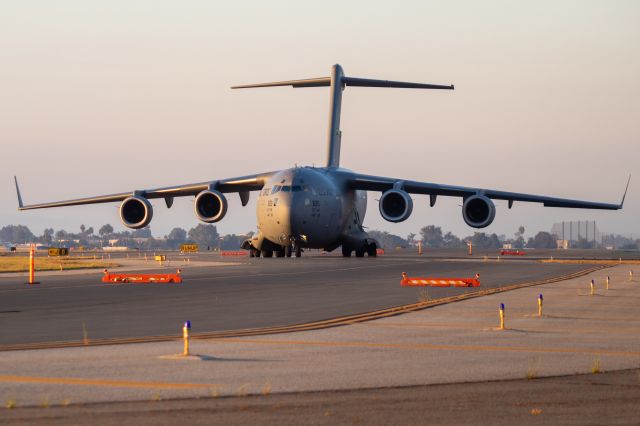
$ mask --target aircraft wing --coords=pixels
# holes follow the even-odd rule
[[[26,210],[46,208],[68,206],[115,202],[122,201],[133,195],[138,195],[145,198],[150,199],[164,198],[168,208],[172,205],[174,197],[189,196],[194,196],[204,190],[210,189],[214,189],[223,193],[227,193],[238,192],[244,206],[248,201],[248,192],[259,190],[263,187],[265,181],[272,173],[259,174],[219,180],[158,188],[138,190],[120,193],[44,203],[25,205],[23,203],[17,180],[14,176],[19,207],[18,210]]]
[[[488,189],[446,185],[440,184],[366,175],[353,173],[347,180],[352,189],[383,191],[394,188],[401,189],[409,193],[431,195],[430,205],[434,205],[437,196],[451,196],[464,198],[477,194],[481,194],[491,199],[508,201],[510,209],[514,201],[540,203],[547,207],[555,207],[612,210],[622,209],[628,188],[630,177],[620,203],[616,204],[568,199]]]

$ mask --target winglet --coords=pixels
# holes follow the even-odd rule
[[[14,176],[14,179],[16,188],[19,210],[23,208],[24,207],[18,183],[16,176]]]
[[[622,209],[623,207],[626,196],[630,181],[631,177],[631,175],[629,175],[628,182],[627,182],[625,190],[621,201],[619,205],[619,208]]]

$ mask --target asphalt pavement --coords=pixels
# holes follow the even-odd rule
[[[381,256],[375,259],[312,255],[295,258],[250,259],[246,258],[222,258],[218,255],[206,253],[190,256],[198,266],[184,263],[185,256],[168,254],[170,268],[140,265],[141,270],[147,267],[168,271],[183,268],[184,284],[102,284],[100,271],[81,274],[54,273],[41,277],[39,285],[27,286],[23,277],[0,277],[0,345],[62,341],[81,341],[85,339],[124,338],[179,334],[184,321],[191,320],[195,333],[297,324],[359,313],[417,302],[421,294],[417,288],[401,288],[399,284],[401,272],[407,272],[410,276],[471,277],[480,272],[482,288],[496,287],[565,274],[585,269],[585,265],[545,264],[519,259],[484,262],[480,257],[445,260],[411,254]],[[429,288],[429,298],[438,298],[470,291],[464,288]],[[214,260],[238,262],[234,265],[219,266]]]

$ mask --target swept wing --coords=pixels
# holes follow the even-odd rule
[[[352,173],[347,178],[348,185],[353,189],[376,191],[384,191],[394,188],[403,190],[409,193],[430,195],[432,207],[435,203],[435,196],[451,196],[465,198],[473,195],[480,194],[495,200],[507,200],[510,208],[514,201],[540,203],[547,207],[554,207],[611,210],[617,210],[622,209],[629,184],[630,176],[621,201],[617,204],[568,199],[498,190],[457,186],[408,180]]]
[[[263,187],[266,180],[272,173],[257,174],[232,178],[150,189],[136,190],[128,192],[96,196],[60,201],[49,202],[36,204],[24,205],[17,180],[14,176],[19,207],[19,210],[26,210],[46,208],[68,206],[115,202],[122,201],[133,195],[137,195],[149,199],[153,199],[164,198],[168,207],[171,206],[174,197],[190,196],[194,196],[204,190],[213,189],[223,193],[231,193],[236,192],[240,194],[244,206],[248,200],[248,192],[259,190]]]

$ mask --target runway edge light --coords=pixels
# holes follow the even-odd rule
[[[185,356],[189,356],[189,344],[191,325],[191,323],[188,319],[184,324],[183,329],[183,336],[184,346],[183,355]]]
[[[542,292],[538,297],[538,316],[540,317],[542,316],[543,298]]]

